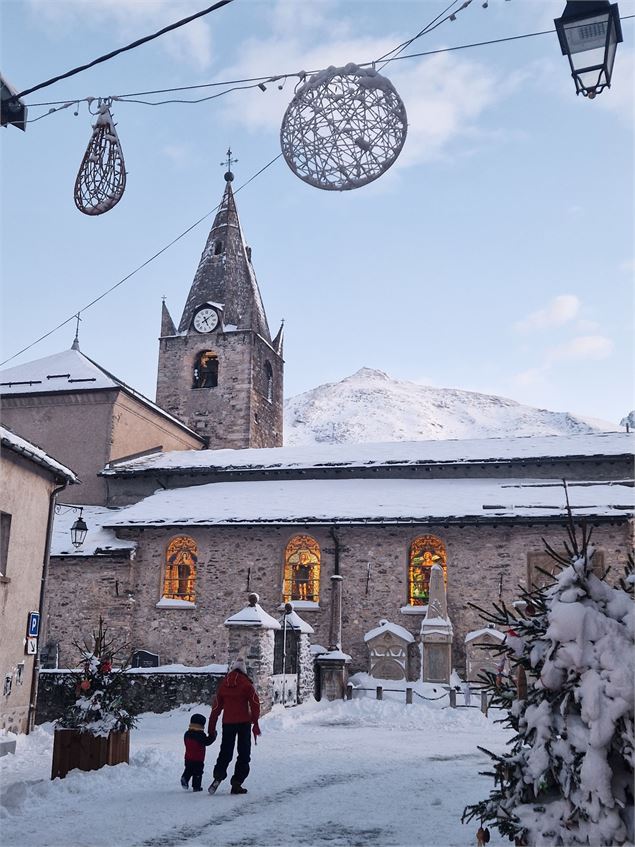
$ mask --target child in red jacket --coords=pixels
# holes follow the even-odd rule
[[[204,729],[206,720],[202,714],[193,714],[188,729],[184,734],[185,754],[185,768],[181,778],[181,785],[183,789],[188,790],[190,777],[192,781],[192,788],[194,792],[201,791],[201,787],[206,749],[216,739],[216,731],[207,736]]]
[[[234,773],[231,779],[231,794],[244,794],[248,792],[242,784],[249,774],[249,768],[252,730],[255,740],[260,733],[258,722],[260,711],[260,702],[254,687],[246,672],[245,660],[239,657],[232,664],[229,672],[220,685],[214,699],[209,721],[208,732],[211,737],[216,735],[216,722],[223,711],[222,735],[221,746],[213,774],[214,779],[208,790],[209,794],[214,794],[221,782],[227,775],[227,769],[233,757],[235,743],[238,752]]]

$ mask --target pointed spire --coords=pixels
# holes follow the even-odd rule
[[[160,337],[172,336],[176,335],[176,328],[166,305],[165,295],[162,299],[161,328],[161,333]]]
[[[189,331],[194,313],[199,306],[208,302],[222,306],[224,323],[242,329],[252,329],[270,343],[271,337],[255,274],[251,264],[241,228],[232,187],[233,175],[229,169],[225,174],[225,189],[194,278],[179,325],[179,331]]]
[[[272,342],[272,346],[275,351],[282,357],[283,353],[284,331],[284,319],[282,319],[279,331],[275,337]]]
[[[81,320],[80,314],[79,312],[75,315],[77,323],[76,324],[76,330],[74,339],[72,345],[70,349],[80,351],[79,342],[79,324]]]

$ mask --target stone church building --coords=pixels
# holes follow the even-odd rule
[[[550,566],[543,540],[560,549],[565,538],[566,503],[565,480],[574,516],[593,524],[597,566],[610,565],[617,576],[633,545],[633,434],[623,433],[283,448],[283,328],[272,338],[232,190],[232,174],[227,173],[225,191],[177,326],[163,303],[155,409],[191,442],[180,446],[166,438],[129,451],[130,455],[104,455],[101,442],[94,445],[102,464],[82,481],[100,491],[83,510],[89,533],[81,549],[73,549],[68,536],[69,515],[58,516],[51,551],[45,630],[64,667],[76,661],[72,645],[102,615],[114,632],[134,648],[159,655],[161,664],[200,666],[228,660],[226,620],[244,606],[249,592],[258,592],[262,608],[278,619],[288,601],[314,631],[313,640],[329,648],[333,576],[341,578],[341,649],[351,657],[351,670],[369,669],[369,649],[365,639],[383,620],[405,635],[403,665],[409,678],[421,678],[420,637],[428,603],[432,568],[442,568],[452,635],[452,661],[460,671],[466,666],[465,644],[483,624],[472,604],[486,606],[498,598],[512,604],[520,587],[542,580]],[[32,440],[44,442],[46,425],[41,419]],[[22,405],[36,402],[23,384]],[[19,381],[29,382],[29,365],[23,365]]]

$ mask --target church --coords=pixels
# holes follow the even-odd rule
[[[73,643],[92,630],[100,614],[114,633],[133,648],[158,655],[161,665],[203,666],[227,661],[226,620],[245,605],[250,592],[258,592],[262,609],[279,618],[288,602],[314,632],[314,641],[329,647],[333,576],[341,581],[341,650],[351,657],[350,670],[369,670],[367,638],[383,619],[407,636],[408,678],[421,678],[421,631],[428,607],[432,568],[441,567],[447,598],[453,666],[464,673],[468,640],[483,626],[476,608],[498,600],[513,604],[521,587],[539,583],[552,566],[544,543],[563,549],[569,499],[574,517],[592,525],[596,568],[610,566],[617,579],[633,545],[633,434],[626,433],[283,447],[283,328],[272,336],[232,189],[233,174],[227,173],[224,193],[178,324],[162,304],[156,402],[145,399],[77,349],[0,373],[3,412],[12,426],[77,471],[88,494],[75,497],[89,530],[81,547],[73,547],[68,530],[76,516],[70,509],[57,516],[52,541],[44,620],[45,640],[59,667],[69,667],[76,659]],[[67,420],[61,439],[59,410]]]

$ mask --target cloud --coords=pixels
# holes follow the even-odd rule
[[[515,329],[520,332],[530,332],[560,326],[574,319],[578,313],[580,306],[580,301],[577,296],[563,294],[555,297],[546,308],[534,312],[515,324]]]
[[[512,378],[512,383],[519,386],[526,387],[533,387],[545,385],[547,368],[543,367],[534,367],[516,374]]]
[[[62,0],[29,0],[33,20],[48,31],[61,32],[79,26],[97,29],[106,26],[113,28],[117,39],[132,40],[148,35],[199,10],[200,6],[196,0],[182,0],[178,3],[172,0],[117,0]],[[211,22],[203,17],[157,39],[156,44],[175,60],[200,69],[208,68],[212,59]],[[114,44],[114,48],[125,45]]]
[[[477,124],[483,111],[506,95],[516,82],[502,79],[486,65],[451,54],[442,54],[422,59],[393,63],[380,71],[391,80],[405,103],[408,120],[408,134],[399,165],[411,165],[449,155],[448,144],[459,137],[468,138],[472,144],[481,137]],[[313,71],[333,65],[339,67],[349,62],[366,63],[382,55],[404,40],[404,33],[388,31],[380,37],[363,35],[353,25],[353,20],[333,13],[326,15],[322,4],[314,4],[305,10],[305,4],[297,4],[298,12],[291,17],[291,3],[277,5],[273,20],[274,31],[245,41],[238,62],[218,73],[225,78],[249,78],[269,73]],[[227,122],[246,128],[249,132],[278,131],[285,111],[292,97],[296,80],[290,78],[282,91],[277,90],[281,82],[269,84],[265,93],[256,89],[222,101],[223,116]]]
[[[547,353],[548,362],[565,361],[601,360],[609,357],[615,348],[611,339],[601,335],[587,335],[576,337],[569,341],[550,349]]]

